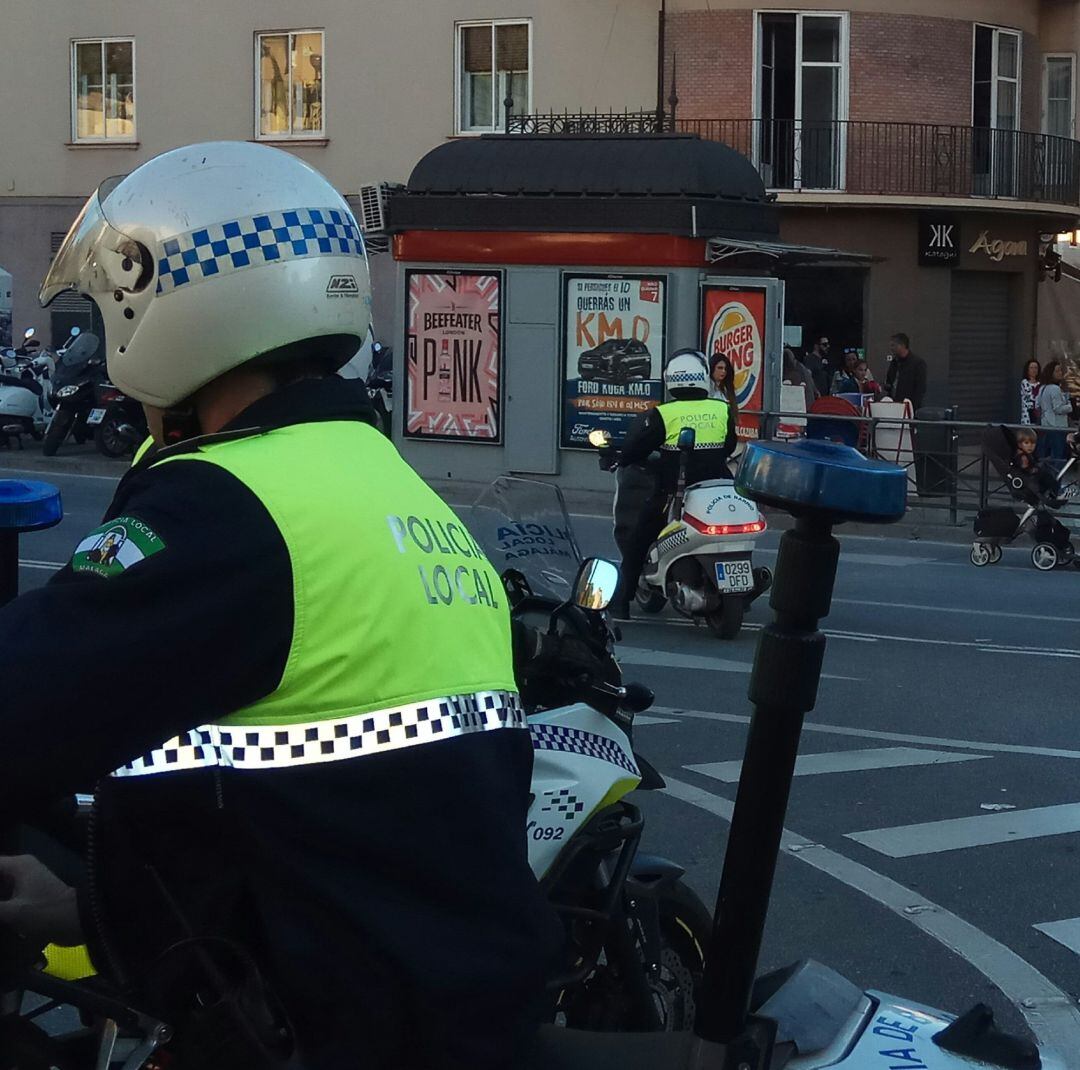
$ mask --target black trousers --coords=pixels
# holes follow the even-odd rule
[[[620,571],[620,581],[617,601],[633,599],[636,591],[649,548],[665,525],[667,514],[668,496],[654,491],[641,506],[634,522],[626,531],[620,545],[622,556]]]

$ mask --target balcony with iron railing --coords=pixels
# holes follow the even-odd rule
[[[1024,131],[938,124],[890,122],[683,118],[651,111],[614,113],[509,114],[507,128],[511,134],[635,134],[688,133],[726,143],[753,161],[768,189],[780,192],[829,192],[890,198],[997,199],[1080,208],[1080,141]]]

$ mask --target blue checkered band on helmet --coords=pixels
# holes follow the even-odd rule
[[[625,770],[635,777],[641,776],[637,766],[618,744],[605,737],[569,726],[529,723],[534,749],[575,753],[606,761]]]
[[[260,265],[326,255],[363,258],[364,244],[357,224],[349,211],[327,208],[307,208],[261,214],[217,223],[166,239],[157,250],[158,278],[157,293],[162,294],[196,283]]]

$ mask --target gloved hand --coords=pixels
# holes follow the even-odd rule
[[[0,925],[9,927],[32,942],[42,945],[52,942],[62,946],[74,946],[83,943],[75,889],[69,887],[32,855],[0,856]]]

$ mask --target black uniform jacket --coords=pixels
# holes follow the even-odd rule
[[[79,904],[95,963],[104,974],[169,1019],[183,1018],[183,984],[170,985],[184,950],[159,955],[187,938],[221,938],[247,947],[292,1020],[304,1068],[513,1066],[513,1051],[548,966],[556,928],[527,865],[525,830],[533,755],[528,733],[508,728],[350,760],[222,776],[217,768],[118,779],[107,774],[185,730],[214,722],[274,691],[283,673],[293,626],[292,576],[287,546],[260,501],[235,477],[211,463],[152,465],[147,457],[123,478],[105,518],[137,518],[166,545],[120,571],[106,567],[113,545],[91,546],[71,565],[0,612],[0,809],[10,818],[66,792],[98,790],[87,880]],[[302,381],[255,402],[226,429],[235,433],[320,420],[372,420],[363,385],[335,379]],[[326,465],[362,463],[361,458],[323,457]],[[393,637],[408,658],[408,635]]]

